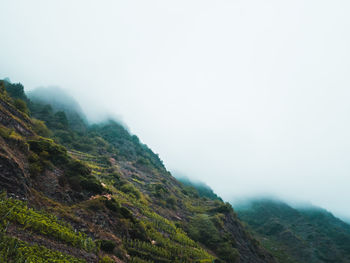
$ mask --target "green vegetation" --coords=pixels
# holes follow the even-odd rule
[[[29,158],[31,175],[35,176],[43,172],[44,168],[50,168],[53,164],[57,166],[62,167],[65,171],[64,177],[62,177],[60,182],[64,185],[68,181],[72,188],[77,191],[87,190],[93,193],[102,193],[103,188],[97,178],[91,175],[91,170],[87,166],[80,162],[70,157],[67,153],[66,149],[62,146],[57,144],[51,139],[40,137],[38,139],[32,140],[28,140],[32,153]]]
[[[140,191],[131,184],[129,183],[127,183],[123,185],[120,189],[122,192],[133,195],[136,199],[140,199],[141,195]]]
[[[261,244],[275,256],[281,263],[297,263],[336,262],[350,262],[350,229],[349,225],[336,218],[327,211],[317,208],[295,209],[282,202],[266,200],[261,201],[255,201],[244,207],[238,207],[238,214],[241,220],[245,222],[250,228],[253,234],[259,238]]]
[[[28,101],[26,94],[25,94],[23,85],[19,83],[11,83],[7,81],[3,80],[1,82],[7,93],[11,98],[16,99],[20,99],[25,102],[29,102]]]
[[[52,132],[48,129],[44,122],[45,121],[38,120],[34,118],[32,118],[33,126],[33,130],[39,135],[45,137],[50,137],[52,136]]]
[[[27,106],[26,102],[20,99],[14,99],[13,101],[13,105],[20,111],[26,114],[29,114],[29,110]]]
[[[125,198],[133,206],[137,207],[143,216],[140,223],[138,220],[133,219],[137,228],[142,234],[137,234],[138,237],[144,236],[144,238],[138,239],[125,239],[124,245],[130,255],[137,259],[148,260],[159,262],[172,262],[177,260],[181,261],[192,262],[200,259],[204,261],[215,259],[202,249],[194,240],[198,241],[215,251],[217,256],[227,262],[236,262],[239,258],[239,253],[232,238],[228,235],[222,235],[224,223],[225,214],[233,214],[232,208],[229,204],[221,202],[220,200],[208,201],[209,206],[206,208],[200,200],[193,203],[197,210],[206,211],[210,214],[198,216],[200,218],[205,217],[204,224],[201,220],[197,221],[197,217],[188,224],[183,225],[185,232],[170,221],[146,208],[130,191],[125,191],[124,184],[119,183],[114,191],[126,193]],[[165,206],[173,209],[177,207],[176,197],[170,193],[164,185],[160,184],[152,184],[147,186],[153,195],[167,197],[167,203],[171,198],[170,205]],[[118,211],[119,203],[112,199],[104,201],[109,210]],[[175,258],[174,255],[178,255],[179,251],[182,251],[181,256]],[[193,239],[188,238],[187,231]],[[120,181],[119,175],[115,177]],[[96,162],[93,166],[97,166]],[[153,240],[151,244],[149,240]],[[116,198],[121,198],[121,195]]]
[[[189,238],[185,232],[179,228],[172,222],[152,211],[151,211],[141,203],[134,199],[133,204],[139,208],[143,216],[142,221],[137,224],[141,227],[141,231],[145,233],[145,238],[141,239],[125,239],[123,243],[129,254],[137,260],[140,259],[153,262],[210,262],[215,258],[209,254],[196,243],[196,242]]]
[[[26,153],[29,151],[29,146],[28,144],[22,136],[17,133],[14,129],[10,129],[0,125],[0,136],[5,139],[10,143],[14,145]]]
[[[220,228],[215,225],[216,223],[220,226],[221,224],[216,221],[220,221],[220,218],[216,217],[211,217],[206,214],[199,214],[192,219],[188,227],[189,234],[191,238],[200,242],[215,251],[218,256],[228,262],[238,262],[239,258],[239,252],[235,247],[235,243],[227,237],[222,237],[219,231]]]
[[[114,263],[115,261],[110,258],[111,257],[105,256],[99,260],[99,263]]]
[[[18,224],[23,226],[24,229],[29,229],[44,235],[54,238],[59,241],[63,242],[75,247],[81,248],[87,251],[94,251],[96,247],[94,242],[84,234],[80,232],[76,232],[71,226],[59,220],[54,216],[41,211],[36,211],[30,208],[24,203],[21,201],[5,197],[3,194],[0,203],[0,219],[3,221],[7,221]]]
[[[180,182],[184,184],[184,186],[183,193],[190,196],[197,197],[203,197],[208,198],[212,200],[218,200],[222,201],[222,199],[216,195],[210,187],[205,184],[201,182],[194,182],[189,179],[189,178],[182,176],[177,177],[177,178]]]
[[[84,262],[69,255],[57,254],[62,246],[70,247],[80,254],[91,256],[97,261],[107,263],[112,262],[115,256],[127,262],[237,262],[245,258],[252,258],[257,262],[272,262],[267,254],[258,247],[258,243],[247,234],[237,220],[232,207],[224,202],[208,187],[202,184],[183,184],[174,179],[164,166],[158,155],[154,153],[134,135],[118,122],[112,120],[93,125],[87,124],[83,115],[66,105],[50,104],[44,100],[27,99],[22,85],[5,82],[0,85],[1,92],[0,107],[4,104],[5,112],[17,124],[10,127],[0,125],[1,147],[5,154],[13,157],[6,166],[16,165],[20,172],[14,175],[14,182],[23,182],[28,190],[22,195],[17,195],[16,188],[12,189],[11,198],[0,198],[0,212],[4,233],[3,255],[11,262],[54,262]],[[33,234],[44,246],[30,245],[29,232]],[[32,252],[12,252],[16,246]],[[39,247],[44,254],[36,253],[39,259],[35,258],[33,254]],[[16,200],[23,197],[27,202]],[[7,178],[0,177],[0,182]]]
[[[112,241],[108,240],[100,240],[99,243],[100,248],[104,251],[107,252],[112,253],[115,247],[116,247],[116,243]]]
[[[76,258],[58,251],[50,250],[43,246],[31,245],[18,239],[7,236],[0,232],[0,263],[45,263],[49,262],[62,263],[86,263],[86,261],[81,259]]]

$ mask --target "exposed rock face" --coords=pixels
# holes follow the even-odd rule
[[[34,135],[30,128],[28,126],[32,125],[31,124],[30,119],[15,109],[11,105],[0,99],[0,124],[8,128],[12,128],[16,130],[16,132],[23,136],[30,136]]]
[[[5,190],[9,193],[12,193],[22,197],[26,197],[28,193],[28,181],[23,170],[20,166],[15,160],[10,157],[0,154],[0,189]]]
[[[17,141],[6,141],[0,138],[0,189],[5,190],[10,194],[22,197],[26,197],[29,189],[29,181],[25,164],[27,161],[24,156],[26,149],[23,149],[24,145],[16,142]],[[30,127],[31,123],[30,119],[24,114],[18,111],[11,105],[0,98],[0,124],[7,128],[12,128],[19,134],[26,137],[34,135],[34,134]]]

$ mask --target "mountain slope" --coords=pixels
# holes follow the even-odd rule
[[[72,112],[67,113],[65,108],[56,108],[44,101],[37,102],[29,100],[23,91],[23,86],[3,81],[0,87],[0,167],[0,188],[8,193],[0,196],[0,228],[0,256],[8,262],[23,262],[27,260],[34,262],[51,262],[55,258],[56,262],[213,262],[245,262],[250,263],[275,262],[272,256],[263,249],[243,228],[230,205],[219,200],[201,198],[194,188],[188,188],[174,178],[164,167],[160,158],[121,125],[113,120],[91,126],[83,121],[79,123],[79,130],[72,123]]]
[[[199,196],[201,197],[208,198],[214,200],[218,200],[222,201],[222,199],[216,195],[212,189],[204,183],[202,182],[195,182],[191,180],[187,177],[185,176],[181,176],[175,175],[176,179],[178,180],[190,189],[193,188],[197,191]]]
[[[249,226],[254,233],[258,236],[261,243],[282,262],[316,263],[331,262],[350,262],[350,226],[323,209],[313,207],[296,209],[282,202],[267,200],[256,200],[243,207],[237,208],[239,218]]]

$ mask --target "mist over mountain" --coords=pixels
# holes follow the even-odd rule
[[[65,111],[67,115],[72,113],[80,115],[84,119],[86,118],[78,102],[71,96],[67,94],[62,88],[56,87],[41,87],[30,91],[27,94],[29,99],[35,102],[43,103],[48,104],[56,111]]]
[[[6,169],[0,173],[0,188],[4,191],[0,198],[0,205],[3,211],[2,218],[7,218],[10,228],[6,227],[0,238],[1,257],[16,260],[33,257],[33,249],[44,251],[45,255],[37,254],[38,260],[58,258],[55,253],[62,253],[64,262],[173,262],[177,260],[209,262],[304,263],[350,262],[350,226],[323,209],[304,203],[294,203],[294,208],[279,200],[263,197],[253,200],[234,202],[234,211],[229,203],[225,203],[207,184],[190,178],[178,172],[174,172],[176,179],[167,170],[159,156],[116,121],[111,120],[93,124],[88,123],[76,101],[59,89],[39,89],[27,97],[21,84],[1,80],[0,115],[0,147],[5,154],[0,156],[0,165]],[[57,243],[48,244],[45,238],[54,236],[50,229],[56,224],[56,216],[73,224],[80,230],[79,237],[84,244],[79,252],[63,248]],[[76,218],[69,216],[58,209],[48,210],[48,215],[37,212],[38,207],[49,209],[51,201],[70,211]],[[43,237],[33,239],[15,224],[25,224]],[[53,221],[44,232],[37,218]],[[56,236],[56,241],[74,244],[71,240]],[[126,220],[127,224],[117,230],[112,227],[114,223],[120,224]],[[96,216],[114,221],[111,226],[104,220],[94,220]],[[13,252],[17,246],[23,247],[29,252]],[[97,229],[102,225],[106,226],[104,234]],[[27,217],[30,223],[19,220],[20,216]],[[86,231],[85,224],[90,224],[90,231]],[[84,239],[88,233],[94,239]],[[181,257],[177,257],[179,249],[183,253]],[[13,209],[20,212],[14,214]],[[164,237],[169,239],[166,243]]]
[[[21,82],[28,91],[45,86],[61,86],[78,101],[88,118],[95,122],[115,114],[127,123],[133,133],[159,153],[170,170],[181,170],[194,179],[204,181],[225,199],[272,194],[293,201],[309,201],[345,218],[350,216],[347,208],[350,201],[348,185],[350,147],[348,117],[350,110],[348,101],[350,81],[347,70],[350,58],[348,30],[350,5],[348,1],[273,1],[269,4],[255,0],[237,2],[221,1],[151,1],[122,2],[116,1],[90,2],[79,0],[69,3],[39,0],[24,2],[6,0],[2,6],[0,54],[0,78],[9,77],[14,83]]]
[[[116,121],[110,120],[106,122],[91,124],[80,122],[84,129],[77,130],[75,122],[69,123],[69,114],[74,112],[75,105],[58,108],[49,104],[46,100],[34,101],[27,97],[21,84],[15,84],[5,80],[0,80],[0,190],[0,259],[9,262],[111,263],[134,262],[140,263],[153,262],[218,262],[276,263],[274,257],[269,253],[249,234],[238,220],[230,204],[225,203],[203,184],[186,185],[176,180],[166,168],[159,156]]]
[[[84,131],[87,121],[87,119],[80,106],[77,101],[73,99],[70,95],[66,94],[64,90],[58,87],[47,87],[45,88],[41,87],[28,92],[28,98],[33,102],[37,104],[46,105],[50,105],[53,111],[62,111],[66,114],[69,124],[74,130],[79,131]],[[35,111],[34,107],[31,111]]]
[[[148,263],[152,262],[321,263],[349,262],[349,237],[346,222],[350,222],[350,162],[350,80],[349,75],[350,47],[350,2],[345,0],[243,1],[178,0],[88,1],[2,0],[0,24],[0,262],[37,262]]]
[[[188,177],[178,172],[172,172],[173,176],[178,180],[185,185],[189,187],[193,187],[194,188],[198,191],[198,195],[201,197],[205,197],[211,199],[217,199],[222,201],[222,199],[215,194],[213,190],[207,185],[204,183],[200,181],[196,181],[192,180]]]

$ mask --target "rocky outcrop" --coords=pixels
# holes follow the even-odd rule
[[[22,197],[26,197],[28,193],[28,181],[25,175],[24,171],[16,161],[10,157],[0,154],[0,189],[5,190],[9,193],[11,193]]]
[[[13,108],[14,107],[3,100],[0,99],[0,124],[8,128],[13,128],[18,133],[23,136],[30,136],[34,135],[34,134],[30,128],[31,124],[30,120],[27,116]]]

